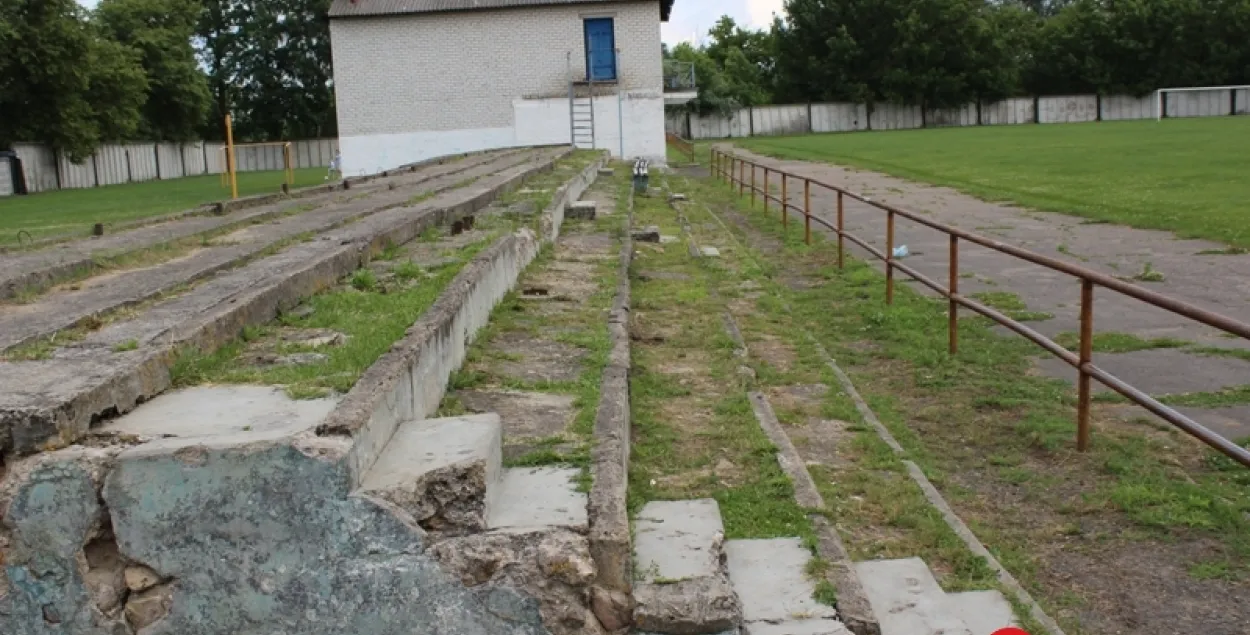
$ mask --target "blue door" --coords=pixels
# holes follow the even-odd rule
[[[593,18],[584,21],[587,68],[587,78],[593,81],[609,81],[616,80],[616,66],[614,36],[614,23],[612,18]]]

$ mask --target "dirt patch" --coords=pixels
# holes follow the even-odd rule
[[[494,374],[529,383],[540,382],[562,382],[578,380],[584,369],[584,360],[588,352],[575,346],[539,337],[532,337],[522,333],[513,332],[504,334],[493,339],[487,349],[497,357],[480,366],[486,366]]]
[[[604,233],[571,233],[561,237],[556,247],[555,254],[556,259],[564,261],[593,262],[612,258],[616,256],[616,244],[611,235]]]
[[[498,390],[469,390],[458,391],[452,394],[469,413],[498,413],[502,422],[505,442],[548,438],[565,434],[575,415],[574,396],[545,393]]]
[[[748,347],[752,356],[761,360],[773,368],[786,373],[790,372],[797,361],[797,356],[790,345],[771,335],[758,334],[754,340],[748,342]]]
[[[572,261],[561,259],[528,278],[522,287],[524,298],[545,298],[582,303],[589,299],[599,289],[596,266],[587,262]]]

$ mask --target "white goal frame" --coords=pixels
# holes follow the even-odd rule
[[[1183,87],[1159,89],[1155,91],[1155,99],[1154,108],[1156,121],[1160,121],[1164,118],[1163,105],[1163,94],[1168,93],[1197,92],[1222,90],[1226,91],[1243,90],[1250,90],[1250,85],[1229,85],[1227,86],[1189,87]]]

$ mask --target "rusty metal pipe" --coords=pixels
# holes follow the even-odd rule
[[[948,354],[955,357],[958,350],[958,303],[951,298],[948,307]],[[950,235],[949,244],[949,294],[958,294],[958,238]]]

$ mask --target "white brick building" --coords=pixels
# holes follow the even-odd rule
[[[660,23],[667,18],[673,0],[334,0],[329,12],[340,141],[345,175],[371,172],[434,157],[493,148],[565,144],[609,149],[614,154],[662,161],[665,154],[664,124],[665,79],[661,56]],[[681,84],[683,100],[693,97],[693,81]]]

